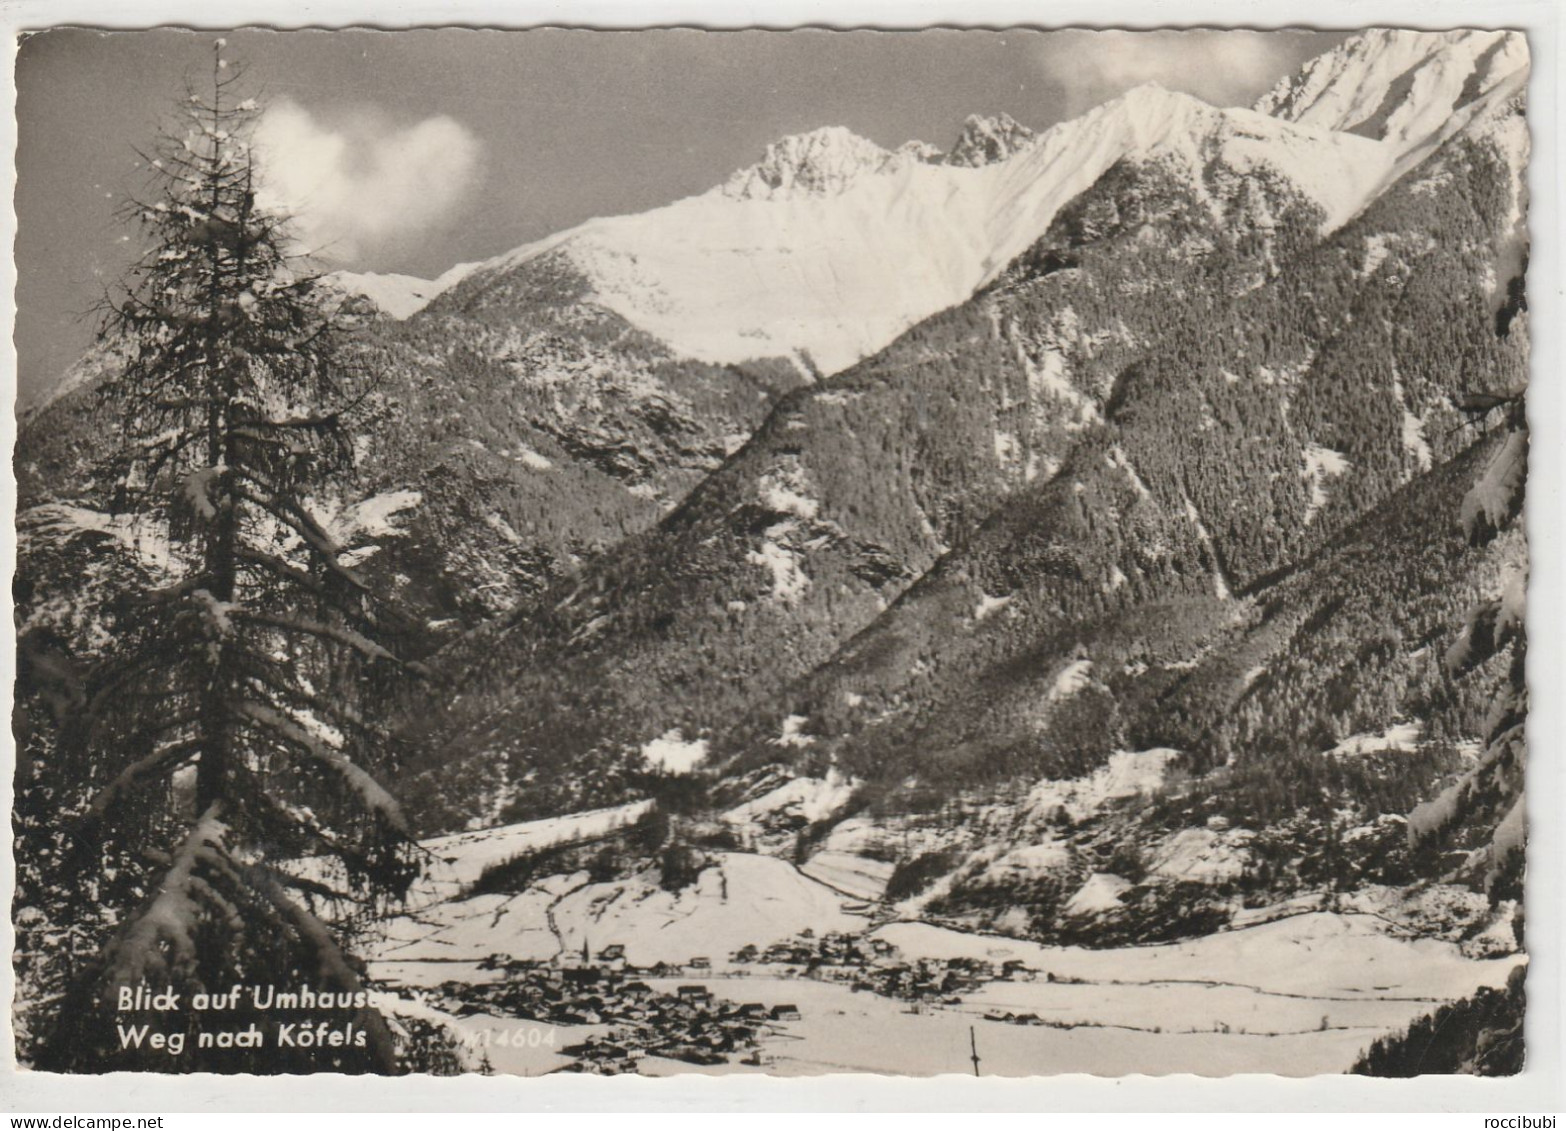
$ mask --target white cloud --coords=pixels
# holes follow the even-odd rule
[[[1289,33],[1227,30],[1088,31],[1072,29],[1045,36],[1038,53],[1048,78],[1063,87],[1079,103],[1068,108],[1069,113],[1077,112],[1142,83],[1152,81],[1171,89],[1190,93],[1216,105],[1249,104],[1296,64],[1297,37]]]
[[[407,249],[454,216],[477,179],[481,143],[467,128],[448,116],[435,116],[410,125],[396,125],[373,113],[363,113],[329,126],[317,120],[309,111],[286,99],[269,106],[258,125],[255,142],[265,181],[260,196],[263,204],[284,209],[293,216],[297,236],[308,251],[351,266],[379,253]]]

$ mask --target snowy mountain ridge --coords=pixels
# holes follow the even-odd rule
[[[837,125],[772,142],[760,161],[705,193],[640,214],[597,218],[481,263],[460,265],[427,286],[403,280],[392,286],[361,275],[349,281],[397,318],[464,279],[500,279],[558,250],[586,281],[595,300],[688,358],[724,365],[768,357],[794,358],[801,369],[831,375],[878,350],[913,324],[972,295],[1047,229],[1057,210],[1119,160],[1172,159],[1195,184],[1216,165],[1243,175],[1267,164],[1323,208],[1326,231],[1340,226],[1391,181],[1496,99],[1519,88],[1526,73],[1526,45],[1516,33],[1463,31],[1443,33],[1374,29],[1351,38],[1261,99],[1254,110],[1216,107],[1149,84],[1038,135],[1008,116],[970,117],[947,155],[916,141],[890,151]]]
[[[797,357],[827,375],[878,350],[917,321],[968,298],[1046,231],[1058,210],[1120,160],[1173,158],[1196,181],[1213,161],[1242,174],[1269,163],[1323,207],[1330,227],[1342,222],[1381,184],[1390,165],[1386,149],[1369,139],[1288,123],[1243,109],[1219,109],[1149,84],[1024,143],[1019,133],[977,122],[968,137],[1018,147],[990,164],[931,164],[924,160],[900,160],[842,130],[820,131],[786,151],[811,158],[788,179],[780,166],[640,215],[596,219],[479,265],[455,269],[444,279],[495,280],[559,250],[589,283],[597,301],[685,356],[720,364],[766,357]],[[778,179],[770,196],[757,195],[770,174]]]
[[[1357,34],[1332,51],[1308,61],[1298,74],[1283,80],[1255,104],[1256,111],[1293,122],[1358,134],[1408,149],[1436,132],[1450,115],[1523,72],[1528,64],[1526,40],[1517,32],[1462,29],[1443,32],[1419,32],[1381,28]]]
[[[913,324],[972,295],[1047,230],[1058,210],[1120,160],[1176,157],[1195,181],[1213,160],[1246,174],[1259,163],[1271,164],[1323,206],[1330,226],[1343,222],[1383,180],[1390,163],[1384,148],[1367,139],[1286,123],[1244,110],[1219,110],[1188,96],[1148,85],[1049,131],[1005,158],[983,166],[892,162],[836,180],[839,192],[736,199],[724,188],[637,216],[593,220],[570,232],[518,250],[480,271],[497,274],[559,247],[591,283],[597,300],[681,354],[718,364],[769,356],[805,357],[821,374],[833,374],[878,350]]]

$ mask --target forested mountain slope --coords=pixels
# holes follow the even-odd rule
[[[1292,571],[1349,523],[1457,450],[1463,395],[1513,386],[1525,374],[1525,336],[1506,332],[1520,267],[1524,126],[1514,75],[1419,134],[1448,140],[1339,227],[1328,221],[1321,198],[1234,142],[1250,126],[1181,96],[1144,88],[1127,97],[1178,129],[1137,156],[1119,160],[1057,213],[1044,235],[971,301],[926,320],[872,359],[782,401],[753,439],[659,526],[451,654],[452,668],[467,671],[453,712],[419,731],[437,824],[499,795],[548,810],[565,780],[574,801],[615,794],[640,767],[642,746],[668,732],[753,761],[775,751],[788,726],[826,730],[877,754],[916,747],[925,761],[973,761],[988,773],[1057,768],[1035,748],[1074,714],[1042,706],[1067,668],[1092,662],[1093,644],[1164,626],[1183,662],[1207,634],[1242,615],[1245,597]],[[999,716],[972,712],[994,681],[1013,684]],[[776,698],[796,678],[804,697]],[[1098,741],[1072,765],[1103,755]]]
[[[813,679],[819,686],[809,701],[781,704],[774,717],[828,712],[834,729],[878,752],[852,762],[872,766],[891,748],[915,749],[939,762],[942,741],[962,748],[966,729],[979,744],[970,754],[992,768],[1008,764],[1004,752],[1029,748],[1044,732],[1051,683],[1073,664],[1146,661],[1123,653],[1133,639],[1146,644],[1166,617],[1176,642],[1165,662],[1184,663],[1202,643],[1318,554],[1325,540],[1406,483],[1440,465],[1473,436],[1452,406],[1470,393],[1508,389],[1526,379],[1526,331],[1507,321],[1495,271],[1514,261],[1516,237],[1489,195],[1505,190],[1511,173],[1487,137],[1458,139],[1331,239],[1296,257],[1262,287],[1218,301],[1159,340],[1162,348],[1123,370],[1105,422],[1085,433],[1056,477],[1011,499]],[[986,685],[1016,681],[1014,710],[1034,721],[1010,736]],[[1333,709],[1315,703],[1298,718],[1275,714],[1273,723],[1329,730]],[[996,304],[1030,301],[1025,264]],[[1061,711],[1057,741],[1082,732],[1081,713]],[[1093,713],[1107,720],[1126,691],[1098,695]],[[926,711],[947,715],[944,738]],[[1063,258],[1081,250],[1056,248],[1039,254]],[[1400,245],[1414,254],[1372,253]],[[1166,735],[1146,743],[1186,745]],[[1105,657],[1096,645],[1119,637]],[[1443,513],[1455,515],[1460,492]]]
[[[411,646],[421,651],[504,612],[595,553],[652,524],[694,483],[743,441],[778,394],[801,381],[788,365],[717,366],[682,358],[584,297],[582,279],[558,263],[539,263],[529,275],[475,292],[459,284],[404,322],[357,301],[356,363],[374,377],[372,394],[355,407],[359,432],[355,482],[341,496],[313,501],[318,516],[357,566],[407,608]],[[76,570],[32,575],[24,555],[23,578],[47,586],[75,584],[71,574],[100,568],[92,558],[116,501],[105,491],[104,469],[120,435],[96,401],[93,373],[116,363],[115,343],[107,342],[84,361],[70,387],[23,419],[15,461],[22,529],[36,532],[54,554],[78,555]]]

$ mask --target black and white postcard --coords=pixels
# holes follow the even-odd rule
[[[1530,36],[1498,26],[1052,30],[34,30],[17,46],[13,1034],[20,1067],[62,1073],[1148,1076],[1511,1075],[1524,1070],[1528,589]]]

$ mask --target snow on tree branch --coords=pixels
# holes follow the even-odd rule
[[[1509,433],[1501,449],[1491,460],[1482,477],[1464,497],[1460,514],[1463,530],[1472,543],[1479,544],[1490,541],[1521,512],[1526,479],[1529,442],[1526,431],[1516,430]]]
[[[197,821],[175,854],[153,897],[130,921],[106,954],[106,979],[110,986],[135,985],[150,981],[165,981],[188,974],[197,959],[195,935],[204,892],[196,887],[196,871],[203,861],[225,852],[224,841],[229,829],[221,818],[221,807],[214,803]]]
[[[382,816],[392,828],[405,833],[408,829],[399,802],[366,772],[321,738],[309,732],[306,728],[270,706],[246,700],[239,705],[240,714],[309,754],[312,758],[336,771],[359,796],[370,810]]]

